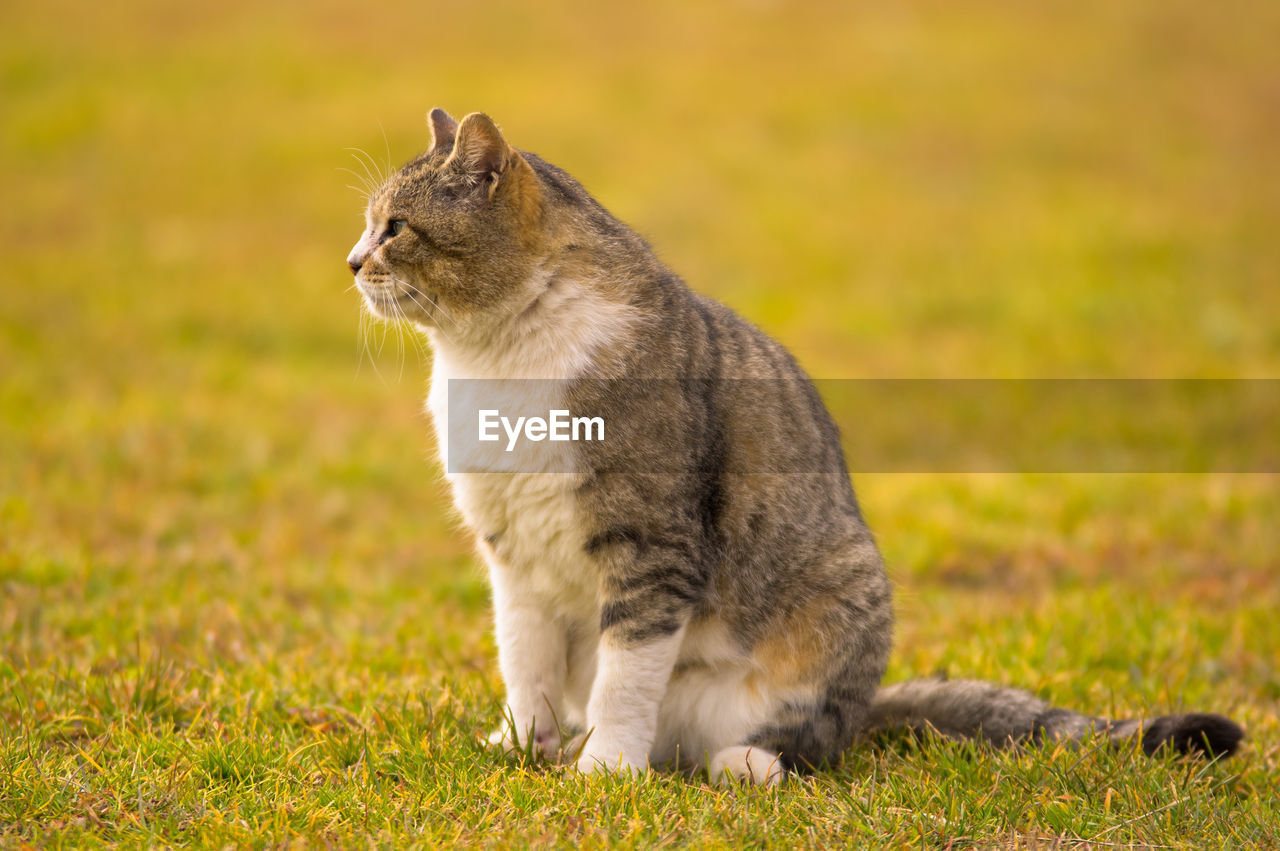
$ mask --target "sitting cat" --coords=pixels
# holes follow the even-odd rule
[[[549,754],[559,751],[561,722],[589,731],[576,753],[577,767],[588,772],[675,764],[766,784],[778,783],[788,771],[836,763],[858,733],[899,724],[1000,743],[1043,738],[1082,738],[1095,728],[1119,741],[1140,734],[1142,748],[1228,754],[1236,748],[1243,731],[1221,715],[1196,714],[1113,722],[1053,707],[1023,691],[971,681],[918,680],[879,689],[891,645],[890,584],[851,487],[835,427],[805,374],[783,347],[724,306],[691,292],[635,233],[610,215],[565,171],[509,146],[492,120],[475,112],[458,123],[438,108],[430,113],[431,148],[390,177],[369,199],[366,229],[347,260],[370,310],[386,318],[410,320],[427,335],[434,353],[429,405],[445,460],[459,432],[449,422],[449,381],[502,379],[505,391],[550,409],[591,410],[625,441],[542,443],[533,470],[500,473],[500,443],[467,449],[463,467],[446,463],[455,501],[489,568],[509,721],[497,738]],[[628,393],[628,379],[661,388]]]

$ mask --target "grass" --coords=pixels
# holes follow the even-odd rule
[[[414,347],[394,332],[364,351],[342,261],[358,233],[361,199],[347,188],[351,146],[400,162],[427,143],[423,115],[433,105],[491,112],[516,142],[573,171],[695,285],[765,326],[821,377],[1274,377],[1280,370],[1280,162],[1275,157],[1274,3],[1239,3],[1228,16],[1184,0],[1148,6],[1110,3],[723,4],[580,8],[566,2],[424,5],[392,1],[361,12],[335,4],[97,5],[14,0],[0,38],[0,246],[0,844],[13,846],[174,845],[603,845],[1277,846],[1280,837],[1278,480],[1266,475],[857,475],[854,479],[897,583],[899,623],[892,680],[939,670],[1023,685],[1061,704],[1123,716],[1188,708],[1228,711],[1249,729],[1248,747],[1233,761],[1208,766],[1095,749],[993,753],[957,743],[884,741],[855,749],[843,767],[763,794],[666,776],[589,779],[497,756],[477,743],[500,713],[484,578],[450,517],[419,410],[426,372]]]

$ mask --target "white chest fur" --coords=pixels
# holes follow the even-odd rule
[[[510,575],[506,581],[519,581],[523,591],[544,599],[564,596],[559,589],[582,584],[588,568],[582,549],[585,540],[584,525],[577,510],[575,494],[582,477],[572,472],[572,446],[567,443],[543,442],[522,446],[519,452],[508,453],[500,441],[485,444],[453,432],[474,429],[473,415],[478,406],[503,410],[551,410],[563,405],[563,382],[544,379],[471,381],[460,377],[447,354],[437,350],[428,407],[434,420],[441,456],[457,507],[471,530],[483,542],[491,569]]]
[[[461,346],[442,334],[432,336],[434,364],[427,406],[434,423],[440,452],[457,506],[469,527],[482,542],[494,584],[530,597],[573,620],[596,620],[596,578],[583,550],[587,532],[574,497],[582,476],[573,472],[572,443],[547,441],[525,446],[517,453],[508,453],[503,441],[483,443],[456,438],[474,426],[476,408],[545,412],[563,408],[567,381],[590,372],[592,354],[603,346],[615,344],[630,324],[624,306],[604,301],[588,289],[569,281],[558,281],[519,319],[520,325],[495,334],[482,345]]]
[[[545,707],[547,700],[567,711],[559,720],[582,723],[595,669],[599,616],[599,577],[585,550],[587,532],[576,496],[582,477],[572,471],[572,444],[546,442],[527,447],[514,459],[499,442],[483,443],[466,434],[483,395],[485,409],[561,410],[568,380],[590,372],[592,354],[603,346],[617,343],[629,324],[624,308],[604,302],[570,282],[549,287],[538,305],[522,314],[522,326],[486,339],[483,345],[462,346],[440,331],[433,335],[434,365],[427,407],[433,419],[440,453],[458,510],[480,542],[493,590],[497,638],[511,715],[522,719],[517,725],[547,725]],[[545,728],[539,735],[554,736]]]

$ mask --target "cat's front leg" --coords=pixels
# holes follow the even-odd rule
[[[535,752],[553,756],[560,747],[559,725],[563,718],[563,697],[567,660],[566,632],[550,610],[504,579],[500,571],[492,571],[499,663],[506,691],[506,714],[501,727],[489,738],[492,744],[501,744],[509,750],[523,750],[531,740]]]
[[[648,766],[648,757],[655,740],[658,711],[667,687],[683,636],[687,618],[681,617],[674,631],[638,639],[621,629],[604,630],[598,648],[597,671],[587,709],[588,734],[577,764],[578,770],[589,773],[599,771],[644,771]]]
[[[706,593],[705,575],[690,558],[697,546],[680,527],[643,528],[621,521],[589,542],[586,549],[595,558],[600,574],[599,598],[600,624],[596,671],[587,706],[587,738],[576,764],[584,772],[646,769],[656,736],[658,716],[689,620]],[[669,494],[640,493],[635,502],[662,505],[679,502]],[[666,479],[641,479],[638,484],[668,483]]]

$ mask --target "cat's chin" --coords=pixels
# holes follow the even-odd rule
[[[387,321],[408,321],[415,324],[430,327],[436,325],[421,302],[423,298],[420,294],[415,296],[412,292],[370,285],[360,284],[359,289],[366,305],[374,316]]]

